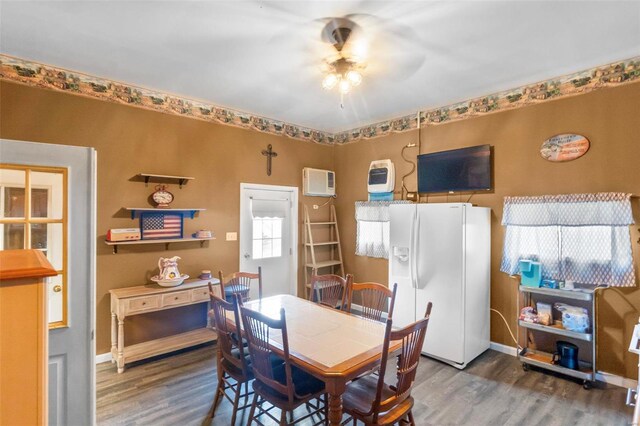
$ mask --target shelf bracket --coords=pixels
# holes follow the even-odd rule
[[[112,252],[113,254],[117,254],[118,252],[118,245],[113,245]]]
[[[169,249],[169,247],[170,243],[165,243],[165,250],[168,251]]]
[[[200,241],[200,246],[201,248],[204,247],[205,240],[201,240],[203,241]]]
[[[186,185],[187,180],[185,179],[179,179],[179,188],[182,189],[182,187],[185,183]]]
[[[147,187],[150,180],[150,176],[145,176],[144,179],[145,183],[145,187]]]

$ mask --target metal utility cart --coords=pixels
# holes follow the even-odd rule
[[[638,426],[640,422],[640,401],[638,401],[638,396],[640,393],[640,384],[634,389],[628,389],[627,396],[626,405],[634,407],[633,419],[631,425],[634,426]],[[639,323],[635,325],[629,348],[629,352],[636,353],[634,354],[640,355],[640,318]],[[639,374],[640,372],[640,362],[639,364]]]
[[[529,366],[534,366],[566,375],[583,381],[583,387],[587,389],[591,388],[596,379],[596,340],[595,295],[597,287],[591,286],[576,286],[575,290],[555,289],[519,285],[519,293],[523,298],[523,304],[518,300],[519,309],[524,306],[535,306],[534,301],[542,301],[546,303],[578,301],[578,305],[588,308],[590,318],[590,331],[586,333],[571,331],[563,328],[561,322],[556,321],[551,325],[545,325],[526,322],[519,319],[519,330],[524,328],[524,345],[518,356],[525,371],[529,370]],[[552,338],[556,336],[579,344],[581,348],[588,348],[590,360],[585,360],[584,355],[580,356],[579,366],[578,370],[566,368],[552,362],[553,354],[535,349],[530,347],[530,336],[531,332],[540,332],[548,334]],[[579,349],[579,356],[583,353]]]

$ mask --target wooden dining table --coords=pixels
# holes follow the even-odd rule
[[[329,399],[329,424],[340,425],[343,413],[342,399],[347,383],[362,374],[373,369],[379,361],[383,347],[385,324],[362,318],[356,315],[325,307],[291,295],[277,295],[271,297],[245,302],[244,306],[275,319],[280,319],[280,309],[284,307],[287,326],[290,357],[292,363],[325,383]],[[283,353],[281,331],[272,330],[270,337],[271,350],[279,354]],[[392,352],[399,349],[401,342],[392,342],[388,351]],[[226,317],[231,324],[234,320],[232,314]]]

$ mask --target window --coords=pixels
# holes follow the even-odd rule
[[[356,219],[357,223],[356,234],[356,255],[388,259],[389,255],[389,243],[390,224],[389,205],[396,204],[409,203],[406,201],[371,201],[369,202],[356,202]]]
[[[257,218],[253,217],[253,258],[258,259],[282,257],[282,218]]]
[[[276,258],[282,256],[282,252],[283,230],[283,224],[290,206],[290,199],[258,199],[251,197],[252,227],[252,243],[253,259],[259,259]]]
[[[506,228],[501,271],[511,274],[519,273],[518,264],[522,258],[541,262],[543,278],[572,280],[583,284],[621,286],[634,286],[635,282],[629,225],[633,224],[628,194],[606,193],[535,197],[505,197],[503,224]]]
[[[48,311],[50,328],[64,327],[67,323],[66,301],[67,297],[66,241],[67,229],[66,205],[67,195],[67,170],[62,168],[37,167],[1,164],[0,169],[0,250],[31,248],[41,250],[59,274],[48,279],[48,294],[49,304]]]

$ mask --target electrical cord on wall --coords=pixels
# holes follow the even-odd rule
[[[321,205],[313,205],[313,209],[316,210],[327,205],[329,203],[334,199],[337,198],[337,195],[333,195],[333,196],[329,198],[326,202]]]
[[[506,319],[503,315],[502,313],[495,309],[491,308],[490,307],[490,311],[492,311],[496,313],[501,317],[505,324],[510,335],[517,347],[518,351],[520,351],[523,349],[519,344],[510,327]]]
[[[476,193],[475,191],[473,192],[472,193],[467,200],[466,203],[469,203],[471,199],[475,194]]]

